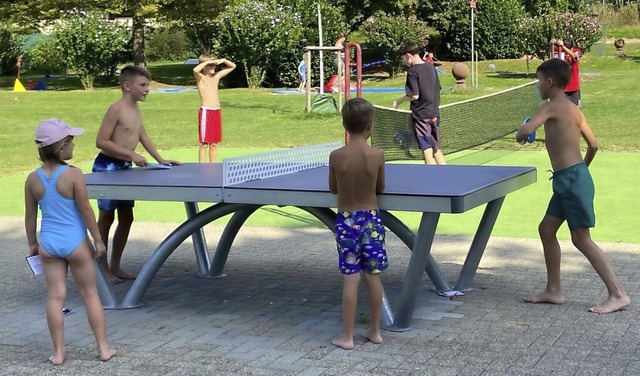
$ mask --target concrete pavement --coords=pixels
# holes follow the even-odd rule
[[[21,217],[0,217],[0,296],[0,375],[366,375],[640,375],[640,324],[634,298],[639,288],[640,245],[602,244],[633,302],[629,310],[608,315],[589,314],[585,309],[605,298],[605,287],[582,255],[568,242],[563,242],[563,280],[566,303],[560,306],[524,304],[521,298],[544,287],[546,276],[540,244],[537,239],[492,238],[475,279],[474,290],[453,300],[435,295],[425,274],[412,324],[413,330],[403,333],[383,332],[384,344],[375,345],[357,337],[355,350],[347,351],[332,346],[328,341],[341,331],[341,278],[337,271],[335,248],[331,234],[325,229],[242,228],[229,256],[225,278],[211,280],[196,277],[196,264],[190,241],[184,243],[167,261],[145,294],[143,308],[106,312],[109,339],[119,354],[109,362],[99,363],[82,304],[70,275],[66,306],[73,310],[65,316],[66,363],[56,368],[46,361],[52,350],[44,313],[46,289],[43,277],[32,276],[23,258],[28,254]],[[138,271],[155,246],[175,228],[175,224],[139,223],[135,223],[122,263],[128,271]],[[456,278],[471,240],[465,236],[437,236],[432,253],[451,281]],[[392,307],[411,253],[396,237],[389,235],[388,247],[391,266],[382,278]],[[362,285],[359,302],[359,332],[365,329],[367,318],[366,291]],[[205,233],[211,244],[221,230],[220,226],[208,226]],[[131,282],[116,285],[122,294]]]

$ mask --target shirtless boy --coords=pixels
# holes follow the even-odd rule
[[[160,164],[177,165],[181,163],[171,160],[167,160],[161,157],[147,133],[143,124],[138,102],[145,100],[149,90],[150,75],[146,70],[133,66],[127,66],[121,70],[120,84],[123,96],[109,107],[103,119],[97,135],[96,145],[101,151],[95,159],[92,171],[96,172],[100,171],[119,170],[132,168],[132,164],[143,167],[148,165],[147,159],[135,151],[139,143]],[[98,225],[104,244],[108,244],[109,231],[114,221],[114,215],[117,208],[118,215],[118,224],[115,231],[112,245],[111,266],[109,266],[106,255],[102,258],[102,264],[106,274],[111,282],[120,282],[124,279],[135,279],[136,276],[125,272],[120,268],[121,257],[127,241],[133,219],[133,201],[125,201],[98,199],[99,214],[98,219]]]
[[[605,301],[588,309],[595,313],[609,313],[624,309],[630,304],[630,300],[620,284],[606,255],[591,238],[589,229],[595,226],[594,197],[594,185],[588,167],[594,158],[598,148],[598,143],[579,108],[566,97],[564,91],[571,74],[571,67],[560,59],[550,59],[541,64],[537,70],[539,92],[541,97],[549,100],[530,121],[522,125],[517,132],[515,140],[523,144],[530,133],[543,124],[546,137],[545,143],[553,170],[553,195],[549,203],[546,214],[539,225],[539,232],[543,247],[548,279],[546,289],[540,294],[525,298],[529,303],[541,303],[562,304],[565,300],[561,290],[560,266],[561,250],[557,238],[557,231],[564,221],[568,223],[573,244],[586,257],[603,281],[608,291],[608,296]],[[580,137],[586,142],[587,150],[583,160],[581,153]]]
[[[234,63],[226,59],[214,59],[208,55],[201,55],[199,58],[199,63],[193,70],[201,100],[201,106],[199,110],[198,120],[199,142],[199,162],[204,163],[208,151],[209,163],[215,162],[216,146],[222,139],[222,129],[220,104],[218,90],[220,80],[234,70],[236,66]],[[222,64],[226,66],[220,70],[215,69]]]
[[[372,130],[375,109],[372,104],[361,98],[355,98],[346,102],[342,109],[343,125],[350,136],[348,144],[332,152],[329,159],[329,188],[332,193],[337,193],[337,204],[338,212],[335,227],[339,268],[344,277],[342,301],[343,305],[343,333],[330,341],[334,345],[348,350],[353,349],[353,334],[356,311],[358,287],[362,270],[368,292],[371,317],[369,328],[363,333],[364,337],[374,343],[381,344],[383,340],[380,331],[380,324],[382,304],[382,286],[380,273],[389,266],[385,249],[385,228],[378,209],[377,194],[384,190],[384,155],[382,150],[369,146],[367,142]]]

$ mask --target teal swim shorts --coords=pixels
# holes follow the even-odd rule
[[[549,203],[546,214],[558,218],[565,219],[568,225],[571,230],[581,228],[591,228],[595,226],[595,220],[594,201],[595,189],[593,181],[587,166],[582,162],[577,164],[553,173],[553,195]]]

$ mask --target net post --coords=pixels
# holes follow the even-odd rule
[[[306,73],[306,113],[311,113],[311,51],[305,48],[304,57],[306,68],[307,66]]]

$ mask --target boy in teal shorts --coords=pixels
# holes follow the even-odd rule
[[[624,309],[630,304],[630,300],[620,284],[606,255],[591,238],[589,229],[595,226],[594,197],[594,184],[588,169],[598,149],[598,143],[579,108],[565,96],[564,90],[570,78],[571,68],[560,59],[550,59],[541,64],[537,70],[539,92],[542,99],[549,99],[532,119],[520,127],[516,135],[516,140],[523,144],[530,133],[543,124],[546,137],[545,143],[553,170],[553,194],[546,213],[539,226],[539,232],[543,247],[547,270],[548,280],[545,290],[539,294],[524,299],[531,303],[542,303],[561,304],[565,301],[561,290],[560,273],[561,251],[556,232],[566,219],[570,230],[573,244],[586,257],[603,281],[608,291],[608,296],[605,301],[588,309],[595,313],[610,313]],[[587,150],[583,160],[580,143],[581,137],[587,143]]]
[[[371,315],[371,321],[369,327],[362,335],[371,342],[378,344],[383,342],[380,331],[380,323],[382,308],[382,293],[381,272],[389,266],[385,249],[385,231],[383,222],[378,209],[377,194],[384,190],[384,155],[382,150],[370,147],[367,142],[372,130],[375,109],[372,104],[361,98],[355,98],[346,102],[342,109],[343,125],[349,134],[349,141],[347,145],[332,152],[329,159],[329,188],[332,193],[337,193],[337,205],[338,211],[335,228],[340,272],[344,275],[342,302],[343,306],[343,333],[330,341],[334,345],[348,350],[353,349],[353,334],[357,303],[357,296],[361,271],[363,273],[368,292]]]

